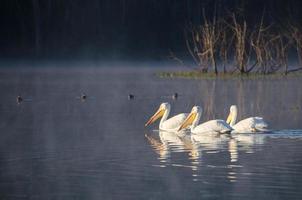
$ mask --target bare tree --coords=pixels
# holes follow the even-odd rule
[[[255,61],[253,65],[249,68],[248,72],[250,72],[256,67],[261,68],[263,69],[257,69],[260,70],[264,73],[265,72],[271,57],[270,54],[270,48],[268,48],[269,43],[267,39],[267,34],[268,36],[269,32],[270,25],[265,27],[263,22],[265,11],[263,11],[262,17],[259,25],[255,27],[254,32],[252,32],[250,38],[249,37],[251,47],[253,50],[255,57]]]
[[[223,68],[223,72],[226,73],[226,66],[228,62],[228,46],[231,46],[229,45],[227,45],[227,34],[226,30],[223,30],[221,33],[220,50],[219,52],[220,58],[222,62]],[[231,44],[231,42],[229,43]]]
[[[302,64],[302,31],[297,27],[299,26],[291,25],[290,26],[290,35],[293,40],[295,47],[298,59],[298,61],[301,68],[302,66],[301,67]]]
[[[247,33],[247,24],[245,20],[241,24],[237,22],[237,20],[235,15],[233,12],[232,16],[232,20],[233,20],[231,27],[234,33],[235,39],[235,57],[236,65],[240,72],[241,73],[246,73],[247,55],[246,45]]]
[[[218,73],[216,57],[215,56],[217,43],[219,39],[220,34],[216,18],[214,16],[212,21],[210,22],[204,15],[204,21],[203,25],[193,28],[189,31],[190,33],[190,38],[186,37],[186,42],[188,50],[191,55],[196,63],[200,66],[202,71],[204,72],[208,72],[208,66],[211,65],[213,70],[217,75]]]
[[[246,20],[243,19],[239,20],[235,13],[232,12],[229,19],[217,19],[214,17],[212,21],[207,20],[204,15],[203,25],[192,27],[186,37],[186,44],[191,55],[203,72],[208,72],[210,65],[215,73],[218,74],[218,68],[217,63],[222,63],[223,70],[224,74],[228,72],[227,68],[230,56],[234,56],[234,62],[235,70],[238,70],[242,74],[248,74],[251,72],[267,74],[283,71],[285,75],[291,72],[302,70],[302,30],[297,26],[291,25],[288,32],[285,31],[278,26],[273,26],[273,24],[265,25],[264,20],[265,11],[264,10],[260,22],[253,28],[248,27]],[[294,50],[296,51],[298,60],[300,67],[296,69],[289,69],[288,62],[288,54]]]

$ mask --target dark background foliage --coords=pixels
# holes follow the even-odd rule
[[[180,54],[185,54],[186,50],[184,42],[184,28],[191,24],[200,24],[203,20],[203,10],[207,17],[212,17],[214,13],[219,16],[226,17],[228,12],[235,12],[242,16],[251,24],[259,21],[262,11],[266,11],[266,20],[272,23],[276,23],[281,26],[289,21],[295,21],[301,24],[302,14],[302,1],[265,0],[161,0],[34,0],[2,0],[0,8],[1,21],[0,38],[0,58],[73,58],[128,59],[161,59],[168,55],[170,50]]]

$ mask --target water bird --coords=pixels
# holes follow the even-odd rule
[[[237,118],[238,110],[236,105],[232,105],[230,108],[230,112],[229,114],[226,122],[234,129],[232,132],[233,133],[249,133],[260,132],[264,132],[268,131],[268,125],[264,120],[262,117],[250,117],[242,120],[237,123],[236,122]]]
[[[230,125],[228,124],[223,120],[218,119],[214,120],[211,120],[198,125],[200,119],[202,114],[202,108],[199,106],[194,106],[192,109],[190,114],[189,115],[181,125],[179,129],[180,130],[186,128],[191,125],[191,133],[194,134],[214,133],[230,133],[232,129]]]
[[[21,95],[18,95],[16,98],[16,102],[19,104],[23,101],[23,97],[22,99]]]
[[[168,131],[177,132],[180,126],[188,116],[188,113],[181,113],[168,119],[167,119],[170,113],[171,107],[169,103],[165,102],[160,105],[158,109],[153,116],[149,119],[145,125],[146,126],[147,126],[153,123],[158,119],[161,118],[159,125],[159,129],[163,131]]]
[[[128,100],[133,100],[134,99],[134,95],[133,94],[129,94],[128,96]]]
[[[175,100],[178,98],[178,93],[174,93],[172,96],[172,99]]]
[[[84,93],[82,93],[81,96],[81,100],[84,101],[87,99],[87,95]]]

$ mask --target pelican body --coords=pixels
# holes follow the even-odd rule
[[[180,126],[188,116],[188,113],[182,113],[167,119],[170,113],[170,111],[171,107],[169,103],[162,103],[159,108],[156,112],[148,121],[145,125],[146,126],[147,126],[153,123],[158,119],[161,118],[159,125],[159,130],[163,131],[174,132],[178,132],[178,130]]]
[[[227,117],[227,122],[234,130],[233,129],[232,133],[247,133],[264,132],[268,131],[268,126],[266,122],[264,121],[262,117],[250,117],[240,121],[237,124],[236,122],[237,118],[238,110],[236,105],[232,105],[230,108],[230,112],[228,118]]]
[[[181,129],[188,127],[190,124],[191,126],[191,133],[194,134],[216,133],[230,133],[232,129],[229,124],[228,124],[223,120],[218,120],[220,119],[215,120],[211,120],[198,125],[200,119],[202,114],[202,108],[198,106],[194,106],[191,111],[191,112],[184,122],[183,123],[180,128]]]

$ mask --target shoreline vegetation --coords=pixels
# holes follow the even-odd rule
[[[264,74],[252,72],[252,73],[243,74],[236,72],[233,73],[229,72],[225,73],[221,72],[216,73],[212,72],[203,73],[205,72],[194,70],[196,71],[184,71],[164,72],[160,72],[156,73],[157,76],[161,78],[174,78],[195,79],[203,79],[207,80],[216,79],[224,79],[228,80],[235,79],[263,79],[270,78],[274,79],[290,77],[302,77],[302,71],[298,72],[298,71],[290,73],[285,76],[285,74],[280,72],[268,74]]]
[[[202,23],[198,25],[189,25],[184,32],[185,43],[188,53],[194,62],[195,67],[198,71],[160,73],[160,77],[206,78],[216,76],[226,78],[241,76],[253,77],[264,76],[278,76],[290,74],[300,74],[302,70],[302,27],[300,22],[290,21],[290,20],[285,23],[280,23],[272,21],[264,9],[259,16],[258,22],[248,23],[244,16],[240,13],[230,12],[226,11],[224,16],[220,16],[214,12],[213,16],[210,20],[204,13]],[[171,51],[169,57],[184,66],[186,64]],[[289,61],[294,64],[293,68],[289,68]]]

